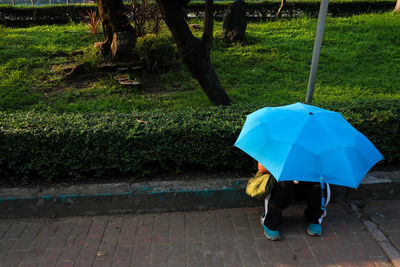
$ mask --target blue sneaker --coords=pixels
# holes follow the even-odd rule
[[[315,224],[309,223],[307,227],[307,233],[312,236],[320,236],[322,233],[322,229],[321,224]]]
[[[279,231],[276,230],[276,231],[271,230],[264,225],[263,226],[264,230],[264,234],[268,239],[273,241],[280,240],[281,238]]]

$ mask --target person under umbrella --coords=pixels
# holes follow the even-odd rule
[[[321,192],[321,184],[316,182],[290,181],[283,181],[275,184],[275,185],[270,194],[266,196],[264,201],[265,205],[265,209],[261,217],[260,222],[264,229],[264,233],[267,238],[274,241],[282,239],[279,230],[282,219],[282,211],[290,205],[293,200],[306,201],[307,206],[304,212],[307,223],[307,233],[312,236],[320,236],[322,233],[322,221],[326,214],[326,210],[325,208],[328,204],[330,199],[331,193],[329,184],[325,184],[324,192],[327,197],[325,203],[322,203]],[[258,163],[258,171],[261,173],[271,173],[260,163]]]
[[[329,201],[330,195],[329,184],[353,188],[357,188],[365,175],[375,164],[384,158],[368,138],[354,128],[340,113],[301,103],[297,103],[284,106],[263,108],[248,115],[239,136],[234,145],[268,168],[277,182],[266,200],[265,211],[262,221],[266,235],[269,239],[276,240],[280,239],[278,228],[280,223],[282,210],[289,205],[292,200],[304,197],[307,202],[307,208],[305,212],[308,224],[308,232],[312,235],[318,235],[322,234],[321,221],[326,214],[325,207]]]

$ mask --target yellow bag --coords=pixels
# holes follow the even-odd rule
[[[253,178],[249,179],[249,180],[246,187],[246,194],[250,196],[251,197],[257,198],[259,199],[264,198],[269,194],[270,194],[276,182],[276,179],[270,174],[265,174],[258,172],[257,173]]]

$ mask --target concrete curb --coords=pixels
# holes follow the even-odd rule
[[[6,188],[0,190],[0,214],[0,218],[25,217],[56,217],[90,215],[106,215],[130,213],[137,213],[199,210],[251,206],[262,206],[262,200],[252,199],[245,194],[245,188],[249,178],[238,178],[236,179],[221,179],[190,181],[179,181],[147,182],[131,184],[126,183],[55,187],[46,189],[40,192],[36,189]],[[336,186],[332,186],[332,199],[341,201],[367,199],[400,199],[400,172],[393,172],[389,173],[375,172],[367,175],[364,179],[358,190]]]
[[[400,253],[396,248],[389,240],[382,231],[378,228],[377,224],[368,219],[363,218],[363,217],[356,203],[352,203],[351,205],[352,209],[358,216],[368,231],[385,253],[394,267],[400,267]]]
[[[39,192],[34,189],[9,188],[0,190],[0,210],[5,211],[0,214],[1,218],[20,217],[43,217],[89,215],[108,215],[126,213],[136,213],[197,210],[227,207],[254,206],[257,202],[245,195],[244,191],[248,178],[226,179],[195,181],[148,182],[131,184],[124,183],[75,186],[49,188]]]

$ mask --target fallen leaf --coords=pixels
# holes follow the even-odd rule
[[[124,81],[120,81],[118,82],[122,85],[130,85],[135,86],[140,85],[140,82],[138,82],[131,80],[122,80]]]
[[[118,81],[120,82],[123,81],[129,80],[129,76],[126,74],[118,74],[120,75],[115,75],[113,78]]]
[[[143,121],[136,118],[136,121],[140,123],[147,124],[148,122],[147,121]]]
[[[108,254],[105,252],[98,251],[97,254],[97,256],[105,256]]]

